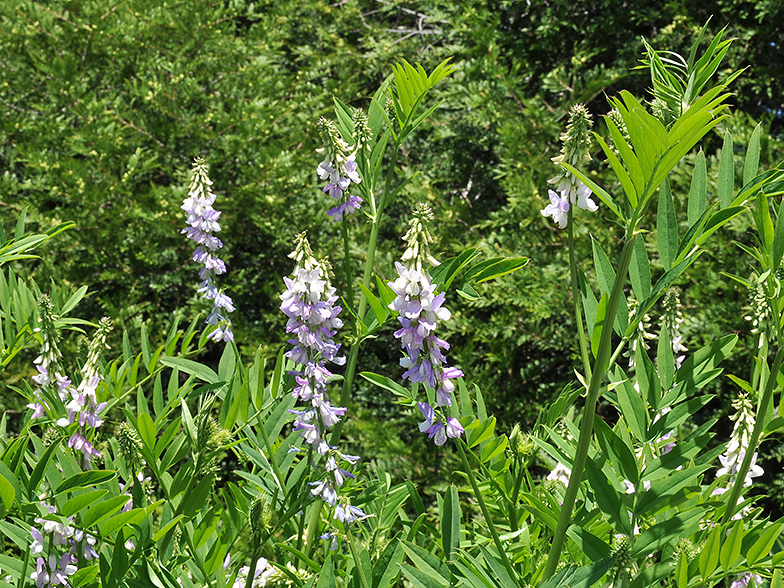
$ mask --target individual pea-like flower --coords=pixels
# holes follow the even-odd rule
[[[190,180],[188,195],[180,208],[188,213],[187,227],[180,232],[198,245],[192,257],[195,262],[202,264],[199,274],[201,282],[198,292],[206,299],[212,301],[213,307],[206,320],[207,324],[217,328],[208,336],[216,342],[223,340],[234,342],[234,338],[228,314],[235,310],[232,300],[216,285],[216,277],[226,272],[225,263],[216,255],[216,251],[224,246],[222,241],[213,234],[221,230],[219,223],[221,212],[213,208],[217,196],[212,191],[212,182],[208,176],[208,167],[202,158],[197,158],[194,162]]]
[[[266,586],[269,579],[275,573],[276,568],[268,564],[268,560],[264,558],[259,558],[256,562],[253,575],[250,585],[254,588]],[[246,588],[248,576],[250,572],[250,567],[246,565],[239,568],[235,579],[232,588]],[[229,552],[224,560],[224,569],[228,571],[231,563],[231,555]]]
[[[549,190],[550,204],[541,211],[544,216],[551,216],[561,229],[566,227],[570,205],[576,205],[580,208],[593,212],[598,210],[598,205],[591,199],[592,191],[570,171],[562,167],[558,174],[548,181],[554,186],[555,191]],[[590,161],[590,132],[592,125],[592,118],[583,104],[576,104],[570,109],[569,120],[565,133],[561,135],[562,147],[560,154],[552,159],[558,165],[567,163],[574,167],[578,167]]]
[[[340,203],[328,211],[328,214],[336,221],[342,220],[345,215],[351,214],[360,208],[363,201],[359,195],[351,193],[351,184],[359,184],[361,180],[356,159],[357,149],[363,146],[369,140],[365,135],[365,130],[359,120],[355,126],[357,130],[356,144],[353,150],[348,145],[342,137],[334,122],[322,117],[318,120],[319,131],[325,146],[318,151],[325,152],[325,158],[317,167],[317,173],[320,179],[329,181],[322,190]]]
[[[552,190],[548,190],[548,194],[550,199],[550,204],[540,211],[543,216],[548,217],[552,217],[553,221],[557,223],[560,228],[566,228],[568,221],[568,213],[570,206],[569,201],[567,197],[562,197]]]
[[[341,453],[337,448],[329,445],[325,438],[326,431],[339,422],[346,413],[346,408],[332,405],[328,393],[328,384],[333,375],[325,364],[329,362],[339,365],[345,364],[345,357],[339,354],[340,346],[333,340],[343,323],[338,316],[342,309],[335,304],[338,298],[329,278],[328,262],[316,260],[304,232],[296,237],[294,252],[289,256],[297,262],[291,277],[285,277],[286,290],[281,296],[281,309],[288,318],[286,331],[295,336],[288,342],[293,346],[286,354],[298,367],[293,373],[296,383],[292,392],[293,396],[306,404],[306,408],[289,410],[295,417],[293,428],[305,442],[324,458],[324,478],[310,483],[312,495],[317,496],[334,508],[339,502],[338,489],[349,479],[356,478],[346,467],[356,464],[360,457]],[[347,504],[342,497],[340,504]]]
[[[452,417],[445,418],[441,414],[437,415],[433,407],[427,403],[423,402],[416,403],[425,418],[419,425],[419,430],[424,433],[428,434],[429,438],[434,440],[434,443],[438,446],[443,446],[448,438],[456,438],[464,433],[464,429],[456,418]]]
[[[434,333],[438,323],[450,319],[451,313],[444,305],[445,293],[435,294],[436,287],[424,264],[439,265],[429,252],[433,239],[426,226],[433,218],[432,210],[421,202],[414,210],[409,229],[404,237],[407,247],[402,257],[402,263],[396,262],[398,277],[388,285],[397,297],[388,305],[397,315],[401,327],[393,335],[400,340],[405,355],[399,362],[405,370],[403,377],[413,382],[421,383],[435,391],[438,414],[428,403],[420,403],[420,408],[429,424],[423,429],[437,445],[442,445],[448,437],[455,438],[464,431],[456,419],[444,417],[439,408],[451,406],[455,385],[454,380],[463,376],[463,372],[456,368],[447,366],[445,353],[449,348],[449,344]],[[429,407],[428,413],[422,405]]]

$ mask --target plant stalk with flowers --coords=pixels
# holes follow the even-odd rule
[[[655,97],[679,95],[677,115],[659,118],[627,93],[610,100],[614,115],[605,119],[612,141],[595,136],[617,178],[625,199],[620,203],[579,167],[586,160],[568,143],[581,137],[583,150],[588,137],[576,131],[586,128],[588,118],[582,108],[573,109],[562,154],[556,162],[564,169],[554,181],[563,193],[550,193],[551,203],[541,212],[569,230],[568,244],[579,346],[584,368],[585,405],[575,444],[568,454],[548,444],[548,452],[571,471],[545,566],[540,571],[539,579],[556,581],[558,569],[583,477],[587,476],[593,488],[608,483],[604,473],[597,471],[594,443],[606,443],[610,434],[604,424],[595,422],[596,407],[601,395],[610,395],[629,431],[624,434],[642,445],[642,452],[625,463],[616,463],[630,498],[623,498],[619,491],[598,506],[610,515],[617,532],[626,537],[640,536],[631,552],[636,557],[649,553],[644,548],[650,499],[644,498],[657,490],[648,477],[653,457],[660,459],[671,449],[671,429],[679,422],[677,403],[686,401],[685,391],[697,391],[704,383],[693,384],[694,374],[705,369],[701,363],[707,356],[724,354],[735,343],[729,338],[685,360],[674,357],[674,349],[681,349],[671,328],[662,328],[658,373],[640,344],[634,351],[635,386],[615,362],[624,346],[637,337],[638,327],[680,274],[701,254],[700,247],[712,232],[744,211],[743,205],[765,182],[751,185],[734,197],[723,192],[713,206],[689,203],[691,230],[679,244],[667,174],[697,142],[723,119],[727,95],[723,85],[707,86],[710,68],[719,61],[728,42],[715,39],[704,56],[697,60],[696,47],[682,67],[664,60],[650,47],[645,59],[652,71]],[[577,221],[571,205],[593,210],[588,198],[593,192],[624,227],[624,244],[616,266],[594,241],[594,259],[601,295],[598,300],[576,270],[572,224]],[[658,191],[658,250],[666,272],[653,285],[643,238],[646,210]],[[724,516],[728,522],[751,461],[751,448],[741,464]],[[615,582],[626,585],[645,563],[639,562],[616,567]],[[630,316],[624,292],[627,276],[638,303]],[[611,354],[613,333],[621,339]],[[654,420],[644,415],[652,408],[658,411]],[[696,406],[704,397],[687,400]],[[756,169],[747,174],[750,181],[756,176]],[[645,450],[645,444],[655,440],[656,444]],[[693,469],[682,476],[696,476]],[[582,336],[584,323],[589,337]],[[771,368],[777,372],[780,360]],[[605,391],[607,379],[612,387]],[[586,360],[591,352],[594,362]]]
[[[201,283],[198,292],[206,299],[212,301],[213,307],[206,320],[207,324],[215,327],[209,337],[216,342],[223,340],[232,343],[234,338],[231,328],[231,322],[227,315],[234,311],[233,301],[217,286],[216,277],[226,272],[226,264],[215,254],[224,244],[214,233],[220,232],[219,220],[222,213],[212,207],[217,197],[212,191],[212,182],[208,176],[208,168],[203,159],[197,158],[194,162],[188,189],[188,195],[181,207],[187,214],[187,227],[180,232],[197,244],[192,260],[203,265],[199,272]]]

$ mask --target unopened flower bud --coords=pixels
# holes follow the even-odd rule
[[[521,428],[519,424],[515,424],[509,436],[509,447],[514,457],[518,459],[525,460],[536,452],[536,445],[531,441],[530,436],[526,433],[522,433]]]
[[[371,151],[372,132],[369,126],[369,121],[367,113],[362,109],[356,108],[353,112],[353,116],[354,130],[353,137],[355,144],[354,149],[357,151],[364,149],[369,152]]]
[[[123,457],[129,470],[135,471],[141,460],[141,456],[140,452],[142,445],[138,432],[126,422],[120,422],[115,429],[115,435]]]

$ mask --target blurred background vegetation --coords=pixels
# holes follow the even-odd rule
[[[286,340],[278,300],[294,234],[306,228],[319,255],[338,252],[339,228],[324,213],[330,205],[316,178],[317,117],[331,116],[333,95],[353,106],[367,106],[369,96],[401,58],[431,69],[450,55],[459,70],[436,88],[434,99],[445,101],[399,159],[399,177],[419,173],[389,210],[376,268],[379,275],[391,278],[407,213],[416,201],[426,200],[436,211],[434,251],[443,259],[473,245],[488,255],[528,256],[528,267],[488,287],[479,301],[448,300],[454,319],[447,325],[451,360],[480,386],[503,431],[533,424],[540,409],[572,379],[577,360],[563,233],[540,215],[569,106],[585,102],[601,131],[607,96],[625,88],[644,98],[650,75],[638,67],[644,38],[656,48],[685,53],[701,27],[710,19],[708,38],[726,26],[734,41],[720,75],[748,68],[734,86],[733,117],[703,143],[713,181],[723,134],[730,129],[739,155],[757,122],[763,125],[762,166],[780,163],[784,144],[784,10],[778,0],[649,1],[645,0],[414,1],[228,0],[219,1],[103,0],[0,0],[0,219],[8,230],[26,208],[31,229],[42,231],[69,219],[78,225],[50,243],[41,260],[15,268],[44,286],[50,279],[74,288],[86,283],[91,294],[75,311],[93,322],[106,315],[116,320],[114,350],[125,328],[135,337],[142,322],[161,338],[176,314],[188,321],[208,311],[196,295],[196,269],[189,244],[179,234],[185,216],[180,209],[193,157],[203,156],[211,166],[229,272],[221,279],[238,307],[232,318],[241,352],[274,355]],[[710,242],[710,248],[679,286],[685,314],[684,342],[691,350],[728,331],[741,335],[741,346],[727,365],[727,371],[747,378],[755,339],[744,316],[748,293],[719,272],[748,276],[752,268],[733,241],[744,241],[751,216],[740,218]],[[392,400],[360,380],[348,434],[379,467],[438,489],[452,457],[424,444],[415,427],[418,415],[402,414]],[[578,246],[584,269],[590,274],[590,238],[613,251],[620,236],[610,217],[601,211],[593,216],[579,214]],[[399,377],[399,350],[390,332],[367,345],[360,368]],[[783,452],[770,444],[763,447],[767,475],[760,489],[779,498],[784,487]],[[35,348],[4,374],[0,405],[20,411],[24,405],[6,386],[31,375]],[[737,388],[723,378],[710,411],[729,434],[728,410]],[[692,157],[671,178],[676,199],[688,194]],[[615,189],[601,160],[590,167],[598,182]],[[358,269],[363,257],[364,227],[359,225],[354,250]]]

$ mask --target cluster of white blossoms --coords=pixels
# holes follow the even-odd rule
[[[736,411],[732,418],[735,422],[725,453],[719,456],[721,466],[716,473],[717,478],[727,476],[727,482],[713,491],[713,495],[720,495],[729,491],[735,483],[742,463],[748,450],[751,437],[755,422],[755,412],[752,404],[745,393],[741,393],[738,398],[732,404]],[[756,464],[757,454],[756,451],[752,456],[750,468],[743,481],[743,487],[751,487],[754,478],[764,475],[762,467]],[[740,519],[744,513],[744,509],[732,516],[735,520]]]

